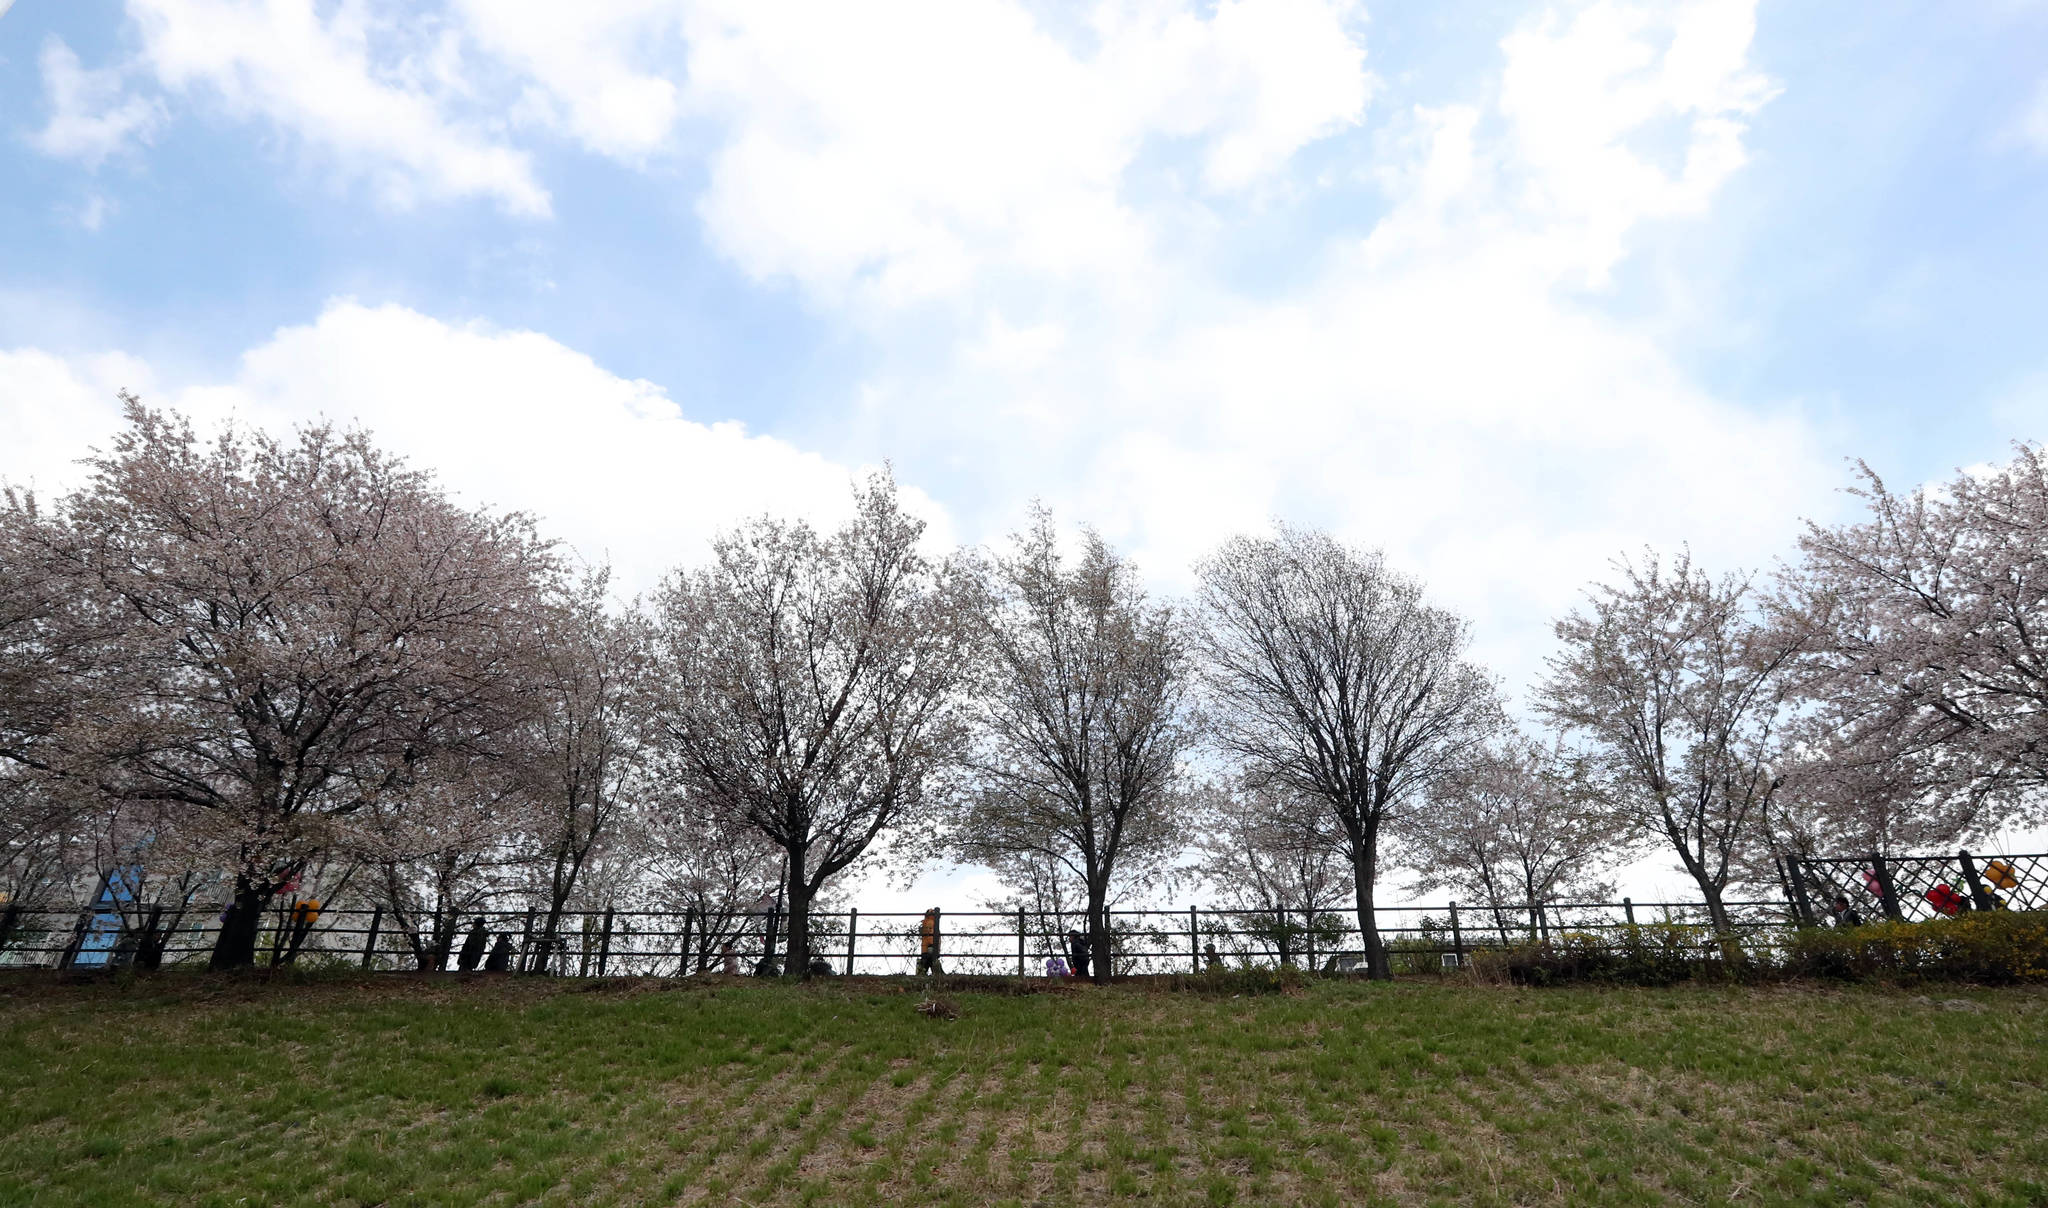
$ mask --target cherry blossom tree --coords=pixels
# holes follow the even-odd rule
[[[1950,842],[2012,823],[2038,823],[2048,781],[2048,587],[2048,457],[2038,445],[2019,445],[2010,463],[1903,495],[1892,492],[1868,465],[1859,464],[1863,520],[1831,527],[1810,524],[1801,541],[1802,559],[1785,574],[1785,595],[1815,635],[1803,689],[1815,717],[1810,746],[1823,757],[1809,770],[1810,795],[1825,807],[1816,824],[1837,841],[1890,850]]]
[[[498,896],[518,887],[522,854],[518,846],[523,808],[519,785],[503,757],[496,751],[443,760],[418,772],[404,797],[387,797],[368,803],[353,824],[358,837],[353,847],[367,867],[368,896],[385,909],[390,930],[403,938],[422,972],[444,968],[464,914],[482,909]]]
[[[543,915],[538,930],[542,965],[557,944],[560,924],[601,845],[614,837],[636,789],[645,792],[655,694],[652,675],[651,626],[637,606],[613,611],[609,597],[609,568],[594,568],[578,582],[552,595],[540,613],[540,627],[520,679],[527,712],[511,755],[524,807],[522,830]]]
[[[1611,822],[1673,852],[1700,890],[1713,927],[1725,938],[1733,936],[1724,891],[1741,870],[1744,848],[1761,842],[1760,828],[1780,783],[1772,762],[1782,760],[1801,633],[1770,624],[1758,615],[1762,602],[1742,575],[1714,581],[1682,552],[1668,567],[1652,552],[1640,562],[1618,561],[1619,582],[1595,586],[1584,609],[1556,622],[1561,651],[1548,660],[1549,674],[1538,690],[1537,711],[1576,742],[1592,803]]]
[[[57,772],[113,800],[162,802],[187,850],[205,850],[232,878],[233,898],[212,957],[220,968],[251,964],[260,912],[318,858],[359,839],[354,823],[369,807],[401,801],[432,762],[487,744],[519,717],[514,682],[534,600],[555,573],[552,555],[524,517],[463,510],[444,497],[429,478],[377,448],[365,433],[311,425],[288,439],[232,426],[203,443],[187,421],[124,396],[127,425],[109,450],[90,459],[93,479],[61,505],[61,521],[39,544],[54,574],[112,624],[95,631],[90,659],[100,679],[90,716],[70,719],[60,734]]]
[[[1111,933],[1107,907],[1115,888],[1158,876],[1184,844],[1187,798],[1180,788],[1183,760],[1194,739],[1185,701],[1192,669],[1185,638],[1172,608],[1150,603],[1133,568],[1092,531],[1083,530],[1076,559],[1063,558],[1051,515],[1041,508],[1008,549],[982,568],[977,621],[989,661],[978,697],[977,785],[955,827],[954,848],[965,860],[990,863],[1025,855],[1063,867],[1077,881],[1094,952],[1108,953]],[[1106,983],[1112,970],[1107,960],[1096,964],[1094,979]]]
[[[95,638],[105,627],[86,601],[69,591],[52,557],[61,529],[29,493],[10,490],[0,494],[0,891],[12,906],[85,893],[78,883],[89,856],[96,800],[58,777],[61,732],[84,712],[98,682],[91,657]]]
[[[787,857],[789,971],[807,976],[810,907],[829,879],[853,864],[885,835],[899,835],[915,855],[942,802],[949,798],[968,732],[964,688],[975,658],[970,583],[957,564],[930,560],[916,548],[925,525],[901,509],[893,479],[879,472],[856,491],[855,517],[835,533],[821,536],[804,523],[762,518],[718,539],[710,567],[671,575],[657,601],[663,697],[656,717],[668,767],[695,808],[725,825],[754,827]]]
[[[1536,744],[1515,735],[1488,745],[1436,786],[1428,807],[1413,814],[1404,837],[1404,858],[1418,873],[1418,889],[1445,889],[1484,904],[1505,939],[1512,916],[1528,916],[1539,933],[1549,933],[1544,907],[1559,901],[1597,899],[1612,892],[1613,884],[1602,876],[1631,836],[1611,813],[1588,807],[1582,789],[1574,784],[1570,766]]]
[[[642,855],[642,886],[650,904],[660,910],[689,912],[688,948],[679,948],[680,973],[711,971],[724,943],[739,943],[750,928],[765,925],[753,908],[765,897],[771,899],[782,876],[781,850],[753,826],[731,826],[724,820],[693,808],[687,799],[675,800],[660,794],[639,800],[625,825],[631,833],[627,845]]]
[[[1193,867],[1219,909],[1230,911],[1231,931],[1254,942],[1233,945],[1242,952],[1254,946],[1275,950],[1283,963],[1292,962],[1326,914],[1340,909],[1353,890],[1353,877],[1341,835],[1332,825],[1326,811],[1273,790],[1208,784],[1202,791],[1193,827]]]
[[[1465,658],[1470,628],[1464,619],[1427,603],[1419,582],[1388,567],[1382,554],[1351,549],[1326,533],[1282,527],[1270,538],[1236,537],[1199,565],[1208,690],[1219,718],[1218,742],[1241,766],[1254,787],[1271,789],[1326,812],[1348,855],[1369,976],[1385,979],[1392,973],[1373,915],[1383,840],[1393,825],[1501,723],[1498,696],[1492,678]]]

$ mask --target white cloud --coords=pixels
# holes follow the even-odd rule
[[[545,216],[551,200],[534,175],[529,156],[482,120],[460,118],[466,84],[450,37],[412,8],[353,3],[330,8],[324,18],[311,0],[129,0],[128,11],[142,37],[141,60],[168,89],[205,93],[239,118],[268,120],[324,154],[348,173],[367,176],[387,204],[403,208],[422,200],[488,197],[516,215]]]
[[[692,9],[688,21],[690,109],[724,130],[699,207],[712,239],[752,275],[791,278],[822,297],[900,302],[948,296],[991,272],[1021,271],[1036,275],[1112,274],[1139,264],[1150,242],[1145,224],[1122,197],[1123,176],[1152,139],[1198,141],[1203,189],[1228,192],[1260,183],[1302,146],[1359,119],[1370,88],[1343,6],[1304,0],[1268,5],[1225,2],[1207,19],[1161,4],[1100,5],[1076,39],[1061,40],[1017,4],[996,0],[933,0],[884,9],[832,4],[794,9],[735,1]]]
[[[272,123],[344,173],[370,179],[390,205],[485,196],[517,214],[546,215],[550,201],[530,162],[530,137],[544,131],[636,166],[678,149],[678,120],[692,114],[724,129],[701,205],[722,245],[747,271],[842,295],[859,285],[895,298],[939,294],[989,266],[1081,267],[1142,249],[1147,236],[1119,198],[1124,173],[1151,147],[1184,142],[1202,191],[1225,196],[1271,184],[1297,149],[1359,120],[1371,88],[1349,0],[1226,0],[1205,12],[1192,0],[1109,0],[1069,13],[1075,28],[1059,32],[1017,0],[921,0],[890,7],[669,0],[449,0],[434,8],[393,0],[126,0],[142,48],[136,64],[174,95],[210,98],[236,119]]]
[[[588,0],[572,5],[553,0],[454,0],[453,7],[470,42],[517,73],[527,111],[601,154],[631,159],[647,156],[665,146],[679,113],[679,88],[661,69],[677,70],[682,60],[675,40],[683,8],[674,0]]]
[[[154,383],[146,365],[130,357],[115,355],[67,357],[32,348],[0,349],[0,427],[9,437],[0,447],[0,483],[51,497],[80,485],[86,472],[76,463],[112,434],[118,409],[113,397],[120,389],[149,390]]]
[[[830,523],[849,511],[851,484],[859,470],[729,422],[696,421],[655,385],[611,375],[587,357],[539,334],[443,322],[402,307],[336,302],[311,324],[285,328],[243,355],[235,372],[221,381],[156,385],[146,365],[126,357],[66,358],[33,349],[0,352],[0,427],[18,436],[0,449],[0,478],[54,493],[82,481],[73,460],[112,435],[118,425],[117,387],[135,388],[154,404],[174,404],[205,426],[232,418],[278,430],[323,417],[365,424],[382,443],[435,472],[468,503],[527,510],[587,559],[611,559],[623,591],[648,591],[668,567],[702,559],[712,534],[743,518],[769,512]],[[953,537],[945,512],[915,488],[905,487],[906,503],[933,523],[932,539],[947,544]]]
[[[153,99],[128,94],[119,69],[85,69],[69,46],[53,36],[45,43],[38,60],[51,116],[45,126],[31,137],[31,144],[46,155],[79,160],[93,167],[133,143],[147,143],[165,116],[160,105]]]
[[[1773,85],[1745,62],[1755,26],[1752,3],[1696,0],[1675,8],[1654,10],[1634,4],[1597,3],[1566,18],[1552,13],[1512,34],[1504,43],[1505,61],[1499,111],[1511,126],[1525,190],[1520,208],[1576,230],[1583,247],[1574,250],[1595,282],[1623,253],[1623,235],[1643,219],[1700,215],[1721,185],[1746,159],[1742,141],[1748,119],[1774,95]],[[1645,154],[1639,140],[1656,135],[1659,122],[1677,122],[1654,156]]]
[[[102,193],[94,193],[89,195],[73,214],[74,219],[82,229],[93,232],[99,231],[104,225],[107,218],[116,211],[118,206]]]

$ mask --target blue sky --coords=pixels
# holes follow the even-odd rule
[[[1385,548],[1476,621],[1480,651],[1517,690],[1541,667],[1549,620],[1621,551],[1688,543],[1713,568],[1769,566],[1807,517],[1839,516],[1851,456],[1906,484],[1991,459],[2048,427],[2048,4],[1710,3],[1678,4],[1024,3],[970,0],[876,6],[549,0],[0,0],[0,477],[55,490],[77,477],[70,460],[111,430],[118,386],[218,419],[358,418],[472,499],[525,508],[637,588],[702,553],[709,532],[764,507],[829,517],[855,469],[889,458],[947,539],[1000,537],[1034,495],[1119,541],[1170,591],[1223,535],[1282,515]]]

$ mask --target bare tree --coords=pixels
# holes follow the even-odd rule
[[[1063,865],[1079,881],[1093,951],[1107,954],[1112,933],[1106,907],[1119,881],[1141,880],[1160,871],[1183,846],[1186,799],[1178,790],[1182,760],[1193,740],[1185,699],[1192,665],[1173,610],[1149,603],[1134,569],[1092,531],[1082,531],[1079,558],[1066,563],[1050,513],[1037,509],[1031,527],[983,569],[978,616],[989,662],[979,698],[978,784],[953,836],[955,849],[964,860],[993,864],[1023,854]],[[1110,979],[1109,962],[1098,962],[1093,974],[1100,983]]]
[[[1842,832],[1843,839],[1878,849],[1951,842],[2007,824],[2038,822],[2048,781],[2048,591],[2048,458],[2037,445],[2019,445],[2010,463],[1988,472],[1962,473],[1941,487],[1896,496],[1867,465],[1859,464],[1866,519],[1832,528],[1810,524],[1801,541],[1803,560],[1784,575],[1787,595],[1816,635],[1802,692],[1812,701],[1811,746],[1824,757],[1809,764],[1809,793],[1823,806],[1820,825]]]
[[[1220,909],[1234,912],[1231,931],[1277,953],[1280,962],[1291,963],[1327,913],[1339,910],[1355,888],[1342,837],[1322,808],[1275,791],[1210,785],[1204,788],[1193,841],[1194,867]],[[1237,943],[1237,950],[1248,953],[1253,945]]]
[[[856,492],[856,517],[838,532],[822,538],[806,525],[763,518],[717,540],[712,566],[670,576],[658,601],[666,686],[658,718],[669,764],[696,807],[730,825],[755,827],[787,856],[789,968],[807,976],[810,907],[828,880],[860,858],[882,835],[927,823],[949,788],[948,777],[960,760],[966,731],[962,687],[974,658],[967,581],[952,563],[934,563],[916,550],[924,524],[901,510],[891,477],[879,472]]]
[[[1416,812],[1406,829],[1404,857],[1418,871],[1418,889],[1444,888],[1484,903],[1505,941],[1511,912],[1526,912],[1533,930],[1548,935],[1547,906],[1563,900],[1596,898],[1612,892],[1613,885],[1601,875],[1631,836],[1608,812],[1588,808],[1583,794],[1572,782],[1570,769],[1534,743],[1510,737],[1481,750],[1434,789],[1428,809]]]
[[[1667,571],[1652,553],[1640,564],[1618,561],[1619,582],[1589,592],[1588,608],[1556,622],[1562,651],[1548,660],[1549,674],[1539,690],[1538,711],[1583,745],[1583,765],[1595,802],[1613,821],[1676,853],[1703,896],[1712,925],[1727,943],[1733,937],[1724,891],[1740,869],[1745,846],[1755,845],[1780,782],[1772,763],[1781,760],[1799,634],[1761,622],[1749,580],[1735,575],[1716,583],[1681,553]]]
[[[1221,718],[1219,741],[1258,787],[1268,787],[1317,804],[1342,836],[1352,868],[1358,920],[1371,977],[1392,977],[1375,921],[1374,898],[1383,833],[1500,721],[1497,693],[1491,678],[1463,657],[1469,642],[1467,621],[1425,601],[1420,583],[1387,567],[1381,553],[1352,550],[1326,533],[1282,527],[1270,538],[1236,537],[1199,566],[1209,688]]]
[[[522,612],[554,567],[525,518],[463,511],[446,500],[427,477],[378,450],[365,434],[310,426],[289,441],[231,428],[203,445],[187,423],[126,398],[127,425],[109,452],[92,458],[93,480],[61,505],[61,523],[40,548],[66,589],[90,598],[98,616],[120,621],[95,635],[91,662],[103,680],[92,716],[66,722],[59,771],[112,800],[174,804],[181,842],[210,850],[233,877],[233,901],[213,954],[219,967],[252,964],[259,917],[269,900],[323,853],[352,841],[351,819],[372,803],[400,799],[427,761],[480,743],[510,725]]]

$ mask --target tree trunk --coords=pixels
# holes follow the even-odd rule
[[[1744,958],[1725,904],[1723,887],[1706,874],[1704,866],[1693,861],[1688,857],[1685,862],[1700,891],[1709,917],[1709,921],[1723,954],[1724,959],[1731,967],[1743,963]]]
[[[785,927],[787,935],[785,943],[786,959],[782,973],[806,980],[810,979],[809,940],[809,925],[812,900],[811,888],[806,882],[805,853],[800,847],[789,851],[787,892],[788,906]]]
[[[1726,906],[1722,887],[1711,883],[1705,878],[1701,878],[1701,887],[1711,922],[1723,953],[1724,959],[1730,967],[1742,964],[1745,958]]]
[[[270,896],[258,892],[246,875],[237,875],[234,896],[226,918],[222,923],[209,964],[209,969],[218,970],[254,967],[255,962],[255,946],[262,914]]]
[[[1354,853],[1353,866],[1354,870],[1358,920],[1367,964],[1367,975],[1370,980],[1391,980],[1391,971],[1386,950],[1377,928],[1374,907],[1374,870],[1372,857],[1362,853]]]
[[[1092,953],[1091,979],[1098,985],[1108,985],[1111,979],[1111,953],[1109,943],[1109,929],[1106,908],[1107,887],[1105,878],[1099,886],[1092,878],[1089,884],[1088,918]]]

